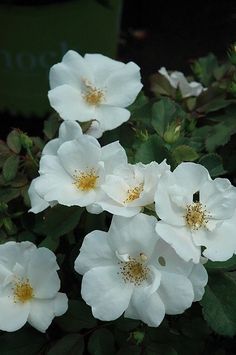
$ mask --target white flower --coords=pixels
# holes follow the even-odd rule
[[[58,292],[60,287],[60,280],[57,273],[59,267],[56,261],[55,255],[47,248],[37,248],[33,243],[27,242],[15,243],[17,242],[10,242],[0,245],[0,329],[9,332],[18,330],[28,321],[33,327],[44,333],[51,323],[54,317],[64,314],[68,308],[68,304],[67,296],[63,293]]]
[[[114,142],[102,148],[94,137],[86,135],[82,135],[77,139],[67,141],[61,144],[55,155],[45,155],[41,158],[40,165],[40,176],[35,180],[34,187],[37,194],[45,201],[49,203],[57,203],[68,206],[76,205],[81,207],[90,205],[98,200],[104,194],[101,188],[105,175],[112,172],[115,165],[123,163],[127,161],[126,153],[118,142]]]
[[[103,320],[113,320],[119,317],[124,313],[125,317],[141,320],[150,326],[158,326],[164,318],[165,313],[172,314],[180,314],[196,300],[200,300],[204,292],[204,287],[207,282],[207,273],[201,264],[196,265],[191,262],[186,262],[181,259],[168,244],[162,241],[155,232],[156,217],[139,214],[132,218],[114,216],[108,233],[100,231],[93,231],[85,237],[78,257],[75,262],[75,270],[83,275],[81,293],[87,304],[91,306],[94,317]]]
[[[48,94],[51,106],[57,111],[64,120],[69,120],[83,122],[93,120],[97,121],[98,126],[94,126],[89,133],[98,138],[102,135],[102,132],[116,128],[129,119],[131,113],[125,107],[129,106],[135,99],[142,87],[140,80],[140,69],[135,63],[131,62],[127,64],[113,60],[100,54],[86,54],[84,58],[74,51],[70,50],[64,56],[61,63],[54,65],[50,71],[50,85],[51,89]]]
[[[154,203],[154,197],[160,176],[166,171],[169,171],[170,168],[164,160],[161,164],[154,162],[145,165],[141,163],[135,164],[128,164],[118,165],[113,171],[111,175],[107,175],[103,184],[102,183],[102,188],[106,195],[104,195],[102,200],[98,200],[97,203],[102,209],[114,214],[129,217],[133,216],[141,211],[143,207]],[[91,209],[90,212],[94,212]]]
[[[165,77],[169,82],[172,87],[176,89],[179,88],[183,98],[186,98],[192,96],[198,96],[203,92],[201,91],[207,90],[199,83],[194,81],[190,82],[189,83],[183,73],[178,71],[174,71],[169,75],[165,67],[162,67],[159,71],[159,73]]]
[[[59,148],[64,142],[72,140],[80,137],[83,135],[82,130],[80,126],[77,122],[69,121],[65,121],[60,125],[59,132],[59,137],[49,141],[45,146],[42,152],[42,155],[56,155]],[[35,187],[39,178],[39,177],[33,179],[30,185],[28,192],[31,204],[31,208],[28,212],[38,213],[44,210],[50,206],[52,207],[58,203],[55,201],[51,201],[49,202],[44,200],[42,196],[36,191]]]
[[[211,179],[207,170],[199,164],[189,163],[182,163],[175,169],[173,173],[169,172],[165,173],[160,179],[159,184],[155,198],[156,211],[161,220],[156,224],[156,231],[165,241],[169,243],[182,258],[187,261],[192,259],[194,263],[198,263],[201,255],[201,246],[207,247],[202,254],[212,260],[224,261],[231,257],[236,250],[236,240],[233,226],[236,218],[232,218],[236,207],[236,190],[227,179],[217,178],[214,180]]]

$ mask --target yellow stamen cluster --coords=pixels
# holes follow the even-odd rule
[[[17,280],[13,288],[13,295],[15,304],[17,302],[24,303],[30,300],[34,297],[34,293],[33,289],[30,284],[28,279],[24,280]]]
[[[147,257],[142,253],[141,253],[139,258],[137,259],[129,257],[129,261],[125,262],[120,262],[120,272],[125,283],[130,282],[128,283],[132,283],[136,286],[137,286],[141,285],[143,281],[147,280],[150,270],[144,263],[147,259]]]
[[[88,85],[86,92],[83,96],[84,100],[90,105],[96,106],[100,104],[104,101],[105,98],[103,90],[95,88],[96,87],[89,87]]]
[[[203,208],[202,204],[199,202],[194,202],[193,204],[189,205],[187,205],[187,209],[185,217],[186,223],[189,228],[193,230],[197,230],[202,227],[205,227],[208,221],[209,214],[207,212],[205,208]]]
[[[96,186],[97,180],[99,176],[96,173],[94,169],[92,169],[86,172],[82,172],[74,176],[75,181],[73,183],[76,187],[78,189],[86,192],[92,190],[90,189],[94,189]]]
[[[128,190],[127,193],[127,197],[124,201],[124,203],[128,203],[133,201],[139,198],[141,193],[143,190],[143,188],[144,184],[142,183],[137,186]]]

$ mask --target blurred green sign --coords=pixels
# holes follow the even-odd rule
[[[113,57],[116,52],[121,6],[121,0],[109,0],[109,6],[105,6],[94,0],[77,0],[38,6],[32,6],[0,5],[0,110],[7,110],[13,113],[21,113],[27,116],[34,114],[41,117],[50,109],[47,97],[49,68],[54,64],[60,61],[65,52],[70,49],[77,50],[80,54],[97,52]]]

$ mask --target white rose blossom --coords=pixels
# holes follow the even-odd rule
[[[126,318],[138,319],[151,326],[158,326],[163,319],[165,314],[180,314],[194,302],[202,298],[207,280],[207,273],[201,263],[197,264],[183,261],[170,246],[159,238],[155,231],[156,217],[139,214],[134,217],[129,218],[114,216],[108,233],[101,231],[93,231],[85,237],[78,257],[75,262],[75,270],[83,275],[81,293],[87,304],[91,306],[94,317],[105,321],[117,319],[123,314]]]
[[[194,81],[190,82],[189,83],[183,73],[178,71],[174,71],[169,75],[165,67],[162,67],[158,72],[166,78],[169,82],[172,87],[176,89],[179,88],[183,98],[185,98],[193,96],[198,97],[202,92],[203,91],[207,89],[202,86],[202,84]]]
[[[135,63],[131,62],[125,64],[121,62],[113,60],[100,54],[87,54],[83,57],[75,51],[69,50],[64,56],[61,62],[53,66],[50,71],[50,85],[51,89],[48,95],[51,106],[59,113],[62,119],[83,122],[92,120],[97,123],[92,125],[89,133],[97,138],[101,136],[104,131],[111,130],[119,126],[130,118],[130,112],[125,108],[132,104],[142,87],[140,79],[140,69]]]
[[[76,205],[82,207],[87,206],[101,199],[104,193],[101,189],[101,185],[104,181],[105,175],[111,173],[115,165],[127,162],[126,152],[117,141],[102,147],[94,137],[87,135],[81,135],[79,138],[62,143],[58,149],[55,155],[43,155],[40,161],[40,176],[34,182],[34,189],[39,197],[50,204],[57,203],[68,206],[72,206]]]
[[[11,332],[19,329],[28,321],[33,327],[42,332],[46,331],[55,316],[59,316],[65,313],[68,307],[68,303],[67,296],[63,293],[58,292],[60,288],[60,280],[57,273],[59,267],[56,261],[55,255],[48,248],[37,248],[33,243],[27,242],[15,243],[17,242],[8,242],[0,246],[0,329]]]
[[[81,137],[83,135],[82,130],[80,126],[77,122],[69,121],[65,121],[60,125],[58,138],[53,139],[48,142],[45,146],[42,152],[42,155],[56,155],[58,150],[62,143]],[[58,203],[55,201],[46,202],[37,192],[35,188],[35,183],[36,185],[39,178],[38,176],[37,178],[33,179],[30,185],[28,192],[31,204],[31,208],[28,212],[38,213],[44,210],[50,206],[52,207]]]
[[[129,164],[118,165],[113,171],[112,174],[106,175],[102,188],[105,193],[102,200],[97,200],[97,205],[101,207],[101,210],[106,210],[113,214],[127,217],[131,217],[140,212],[146,206],[154,203],[154,197],[156,189],[158,185],[158,181],[160,177],[165,171],[169,171],[170,168],[164,160],[161,164],[154,162],[147,164],[138,163],[133,165]],[[89,211],[93,213],[92,209]]]
[[[157,223],[156,228],[157,233],[168,243],[172,246],[179,255],[186,261],[191,260],[198,264],[201,254],[201,246],[207,248],[203,251],[203,255],[213,261],[224,261],[230,258],[236,251],[236,241],[234,228],[235,224],[236,194],[236,188],[232,186],[228,179],[222,178],[211,179],[206,168],[199,164],[191,163],[182,163],[172,172],[165,172],[160,179],[155,198],[155,205],[157,214],[161,220]]]

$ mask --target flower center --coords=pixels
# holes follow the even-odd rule
[[[34,291],[30,284],[28,279],[24,280],[18,280],[15,284],[13,290],[14,300],[15,304],[17,302],[24,303],[30,300],[34,297]]]
[[[102,90],[95,88],[89,88],[84,96],[85,101],[90,105],[94,105],[96,106],[100,104],[101,104],[104,99],[104,92]]]
[[[97,180],[99,176],[97,175],[94,169],[89,170],[91,171],[86,172],[82,172],[79,174],[74,176],[75,181],[73,183],[76,187],[78,189],[84,191],[90,191],[90,190],[95,188],[96,186]]]
[[[189,205],[187,205],[187,209],[185,217],[186,223],[190,229],[197,230],[202,227],[205,227],[208,221],[209,214],[207,213],[206,208],[205,210],[200,202],[194,202],[193,204]]]
[[[133,201],[139,198],[142,191],[143,191],[143,187],[144,185],[145,184],[141,183],[139,185],[133,188],[128,190],[127,193],[127,197],[124,201],[124,203],[128,203]]]
[[[145,264],[147,257],[145,254],[141,253],[140,255],[137,259],[129,257],[129,260],[125,262],[120,262],[120,268],[122,277],[125,282],[133,283],[134,285],[139,286],[143,281],[147,280],[149,273],[150,270]]]

